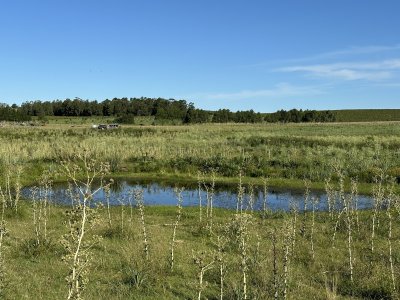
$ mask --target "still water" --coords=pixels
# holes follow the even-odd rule
[[[126,180],[118,180],[112,186],[110,196],[110,205],[124,205],[135,204],[132,194],[133,190],[138,189],[143,190],[144,205],[152,205],[175,206],[177,203],[177,197],[175,187],[164,183],[139,183]],[[277,190],[270,188],[267,195],[266,200],[267,208],[272,211],[288,211],[294,204],[300,211],[304,209],[304,191],[298,190]],[[213,206],[230,209],[236,209],[238,196],[235,187],[230,187],[216,186],[213,195]],[[182,206],[198,206],[201,198],[202,205],[205,205],[207,201],[207,194],[204,188],[199,191],[196,185],[178,187],[184,189],[182,193],[183,201]],[[52,202],[64,205],[70,205],[71,201],[70,192],[68,188],[68,184],[57,184],[53,186],[50,196]],[[255,186],[252,200],[250,200],[250,195],[246,193],[243,200],[243,209],[248,209],[252,206],[254,210],[261,210],[265,199],[263,189],[257,189]],[[324,192],[310,191],[310,199],[316,199],[316,210],[328,210],[327,196]],[[359,195],[357,198],[357,204],[359,209],[365,209],[373,207],[373,200],[370,196]],[[101,190],[94,196],[93,203],[105,203],[105,191]],[[24,188],[22,192],[25,197],[31,198],[31,188]],[[311,209],[311,200],[308,201],[308,209]]]

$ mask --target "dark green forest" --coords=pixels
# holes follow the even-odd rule
[[[19,107],[15,105],[9,106],[5,104],[0,103],[0,121],[29,121],[31,118],[31,116],[23,112]]]
[[[215,111],[210,111],[196,108],[193,103],[189,103],[185,100],[181,100],[158,98],[143,98],[115,98],[111,100],[107,99],[101,102],[96,101],[83,100],[79,98],[71,99],[48,101],[36,101],[26,102],[19,106],[14,104],[11,106],[4,104],[0,105],[0,120],[13,121],[24,121],[28,120],[33,116],[41,118],[48,116],[64,116],[75,117],[98,116],[115,117],[116,122],[125,123],[133,123],[136,116],[153,116],[157,120],[179,120],[186,124],[193,123],[249,123],[272,122],[294,123],[305,122],[332,122],[336,120],[335,114],[330,111],[302,110],[293,109],[288,111],[282,110],[275,113],[264,114],[251,110],[234,112],[227,109],[222,109]]]

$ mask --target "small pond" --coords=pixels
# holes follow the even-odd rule
[[[110,205],[126,205],[135,204],[132,195],[133,189],[139,189],[143,190],[144,205],[152,205],[175,206],[177,203],[177,196],[175,191],[175,187],[164,183],[140,183],[127,180],[118,180],[112,186],[110,197]],[[266,197],[267,209],[274,211],[289,211],[294,202],[300,212],[304,207],[304,191],[298,190],[278,190],[270,188]],[[230,209],[236,209],[237,205],[237,187],[216,186],[213,197],[213,206]],[[187,186],[178,186],[184,188],[182,193],[183,201],[182,206],[198,206],[200,197],[203,205],[206,204],[207,194],[203,188],[200,193],[197,185],[189,185]],[[64,205],[71,205],[71,198],[67,183],[62,184],[55,184],[52,189],[50,198],[52,202]],[[321,211],[328,210],[327,196],[324,192],[310,191],[310,198],[317,199],[316,205],[316,209]],[[259,210],[263,209],[264,197],[263,189],[254,187],[253,210]],[[368,196],[358,195],[358,209],[365,209],[373,207],[373,199]],[[94,203],[102,202],[105,203],[105,192],[101,189],[94,197]],[[246,193],[243,200],[243,209],[249,209],[249,195]],[[27,198],[31,198],[31,188],[24,188],[21,193]],[[308,209],[311,209],[311,200],[308,204]]]

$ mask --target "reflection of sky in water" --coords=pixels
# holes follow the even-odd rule
[[[110,205],[135,204],[132,194],[133,189],[143,189],[144,205],[158,205],[175,206],[177,203],[177,198],[173,187],[166,187],[155,183],[139,185],[140,184],[130,184],[125,181],[120,181],[111,189],[110,200]],[[278,210],[288,211],[294,204],[300,211],[304,209],[304,196],[300,191],[287,191],[278,192],[269,192],[267,198],[267,208],[273,211],[280,211]],[[232,191],[218,189],[214,194],[213,201],[214,207],[218,207],[236,209],[237,203],[237,193]],[[56,185],[51,194],[51,201],[61,204],[67,205],[71,204],[71,199],[67,185]],[[199,206],[199,192],[197,189],[189,188],[182,192],[184,206]],[[328,210],[327,198],[325,193],[320,192],[310,192],[310,198],[311,199],[317,199],[316,210]],[[264,195],[262,191],[255,189],[254,203],[253,208],[258,211],[263,208]],[[358,196],[358,209],[372,208],[373,204],[371,197],[365,196]],[[105,192],[101,189],[94,197],[94,202],[101,202],[105,203]],[[249,195],[246,194],[243,200],[243,209],[250,208],[249,203]],[[205,191],[201,191],[200,195],[203,206],[207,201],[207,195]],[[29,188],[25,188],[22,192],[25,197],[30,198],[31,193]],[[311,202],[309,199],[307,208],[308,210],[312,209]]]

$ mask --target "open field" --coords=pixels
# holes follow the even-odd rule
[[[0,300],[360,300],[400,300],[400,0],[372,1],[295,1],[291,0],[273,1],[130,1],[46,1],[1,1],[0,10],[0,147]]]
[[[246,181],[251,181],[256,184],[261,184],[260,177],[270,177],[272,186],[291,187],[303,187],[302,179],[311,179],[314,188],[323,188],[324,181],[333,175],[333,167],[340,165],[345,171],[347,176],[357,178],[362,193],[370,193],[371,184],[381,168],[399,181],[400,177],[400,123],[394,122],[387,123],[327,124],[293,124],[223,125],[173,126],[124,126],[119,130],[101,131],[91,129],[89,125],[62,125],[52,124],[42,127],[7,127],[0,129],[0,155],[15,164],[23,166],[24,170],[21,175],[24,183],[31,182],[44,170],[52,166],[60,159],[67,158],[82,147],[90,148],[94,157],[110,164],[112,176],[124,176],[172,179],[197,180],[198,171],[208,173],[215,170],[218,181],[235,182],[240,172]]]
[[[220,299],[221,289],[221,266],[223,274],[222,287],[223,299],[273,299],[276,292],[279,299],[396,299],[399,282],[399,266],[400,248],[397,241],[400,235],[397,206],[399,202],[376,216],[373,211],[346,211],[341,215],[339,211],[313,213],[311,202],[307,213],[269,213],[246,211],[237,214],[233,211],[214,209],[212,217],[208,216],[204,207],[202,221],[199,220],[199,208],[183,208],[177,225],[178,207],[145,207],[144,212],[147,239],[144,240],[140,209],[128,206],[111,208],[109,220],[106,207],[99,209],[94,227],[85,231],[85,241],[97,241],[89,248],[85,248],[85,258],[91,263],[85,266],[85,288],[82,292],[83,299],[197,299],[200,290],[202,299]],[[67,276],[71,267],[65,258],[69,252],[65,245],[65,236],[68,237],[69,207],[47,206],[47,215],[32,203],[21,203],[16,214],[11,208],[6,210],[5,219],[8,232],[2,240],[2,291],[3,299],[66,299],[68,294]],[[174,228],[174,266],[171,271],[171,245]],[[203,276],[203,286],[199,285],[199,270],[209,264]],[[372,222],[374,218],[379,224],[372,239]],[[246,293],[244,289],[243,273],[246,277]],[[371,240],[375,247],[371,251]],[[351,237],[350,244],[348,238],[350,232]]]
[[[2,219],[0,226],[0,294],[5,299],[397,299],[399,295],[400,227],[400,200],[398,196],[398,182],[400,174],[400,122],[383,123],[336,124],[294,124],[171,126],[125,126],[119,129],[99,131],[86,125],[53,124],[37,127],[8,126],[0,128],[1,188]],[[151,180],[165,180],[178,187],[187,182],[197,182],[199,174],[205,180],[199,182],[200,188],[208,192],[201,207],[181,207],[183,199],[177,195],[177,207],[143,207],[140,191],[132,191],[129,201],[121,202],[121,206],[108,208],[106,197],[100,207],[90,205],[94,188],[91,179],[127,177]],[[271,212],[266,205],[261,211],[253,211],[254,185],[264,185],[265,190],[274,187],[303,189],[307,207],[292,202],[292,212]],[[235,185],[238,191],[237,210],[213,209],[214,182]],[[71,206],[57,206],[50,200],[52,182],[67,180],[79,190],[70,190]],[[317,212],[318,200],[309,196],[309,188],[325,189],[329,197],[329,211]],[[374,210],[357,211],[358,193],[373,194]],[[21,201],[21,186],[34,184],[35,201]],[[101,181],[106,190],[113,181]]]
[[[337,122],[364,122],[387,121],[400,121],[400,109],[355,109],[353,110],[334,110],[333,113],[335,114]]]
[[[351,110],[333,110],[332,113],[334,114],[336,122],[377,122],[400,121],[400,109],[355,109]],[[102,117],[98,116],[86,117],[74,117],[48,116],[44,119],[50,124],[67,124],[71,125],[87,124],[112,123],[117,117]],[[182,124],[182,120],[156,120],[154,116],[135,116],[134,121],[136,125],[162,125],[166,124],[173,125],[178,125]],[[33,117],[33,120],[37,120],[39,117]],[[262,117],[269,115],[267,112]]]
[[[91,117],[76,117],[50,116],[46,116],[45,119],[47,125],[75,126],[83,125],[102,124],[109,124],[115,122],[116,117],[93,116]],[[155,121],[154,116],[135,116],[135,125],[152,125]],[[39,120],[41,119],[37,117],[33,117],[33,121]],[[178,123],[181,124],[182,122]]]

